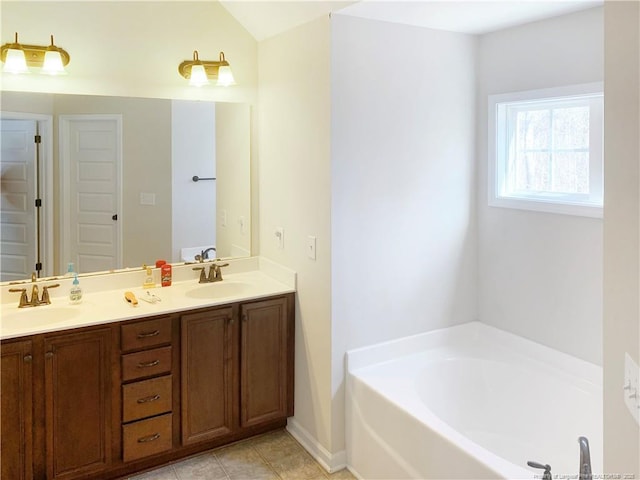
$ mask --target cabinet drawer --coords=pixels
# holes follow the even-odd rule
[[[171,411],[172,407],[172,375],[136,382],[122,386],[123,408],[123,422],[128,422],[157,415]]]
[[[171,317],[163,317],[129,324],[121,326],[121,345],[122,351],[128,351],[151,347],[171,342],[172,333],[171,324],[172,326]]]
[[[167,373],[171,372],[171,362],[172,356],[170,346],[124,355],[122,355],[122,380],[125,381]]]
[[[172,413],[161,416],[128,424],[123,426],[123,460],[126,462],[152,455],[172,449]]]

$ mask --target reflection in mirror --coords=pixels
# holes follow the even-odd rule
[[[208,256],[224,258],[250,255],[251,222],[250,205],[250,106],[241,104],[117,97],[10,92],[2,92],[1,212],[0,259],[1,281],[24,280],[36,269],[41,277],[64,274],[70,261],[77,272],[86,273],[152,264],[159,259],[175,262],[188,260],[205,248],[216,248]],[[193,182],[193,176],[216,179]]]

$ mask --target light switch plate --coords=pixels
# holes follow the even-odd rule
[[[246,223],[245,218],[244,216],[240,216],[238,220],[238,222],[240,226],[240,232],[243,236],[246,232]]]
[[[624,377],[624,385],[623,387],[624,401],[631,414],[634,418],[636,422],[640,426],[640,367],[634,361],[629,354],[625,352]]]
[[[227,211],[226,209],[222,209],[221,212],[221,225],[222,227],[226,227],[227,225]]]
[[[155,205],[155,193],[147,193],[141,192],[140,195],[140,205]]]
[[[316,260],[316,237],[314,236],[308,236],[307,241],[307,253],[309,258],[313,260]]]

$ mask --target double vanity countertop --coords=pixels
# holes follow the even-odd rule
[[[50,289],[51,304],[18,309],[19,293],[9,293],[8,288],[27,288],[27,293],[31,296],[32,283],[1,285],[0,340],[133,319],[140,318],[257,299],[294,292],[296,288],[296,273],[262,257],[251,258],[228,260],[229,266],[222,269],[223,281],[202,284],[198,282],[200,273],[192,268],[203,266],[209,269],[211,262],[199,264],[174,265],[172,286],[160,288],[158,268],[153,270],[158,282],[157,288],[143,289],[142,284],[146,275],[143,269],[135,269],[100,275],[92,275],[79,278],[83,293],[82,303],[70,305],[69,294],[72,279],[68,278],[39,280],[38,285],[41,295],[43,286],[59,283],[60,287]],[[133,292],[138,300],[137,306],[128,303],[123,294],[128,291]],[[161,300],[154,303],[148,302],[145,298],[152,300],[153,295]]]

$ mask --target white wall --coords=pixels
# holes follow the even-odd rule
[[[331,449],[331,376],[330,241],[330,72],[330,39],[329,18],[321,18],[259,43],[259,176],[260,254],[297,271],[295,379],[295,417],[292,423],[298,432],[310,439],[322,454]],[[308,235],[317,236],[317,261],[308,259],[306,249]],[[278,250],[274,230],[279,226],[284,228],[284,248]]]
[[[2,89],[7,90],[185,99],[206,99],[220,101],[254,102],[257,86],[257,42],[218,2],[144,1],[140,2],[86,1],[75,2],[63,1],[21,2],[1,2],[0,28],[3,43],[12,41],[14,32],[19,32],[19,41],[25,44],[48,45],[52,33],[58,46],[67,50],[71,58],[66,76],[52,77],[45,75],[2,75]],[[199,88],[189,87],[187,81],[178,74],[178,65],[184,60],[193,59],[193,50],[198,50],[201,60],[217,60],[219,52],[223,51],[233,70],[237,85],[232,88],[210,86]]]
[[[630,478],[640,478],[640,429],[623,403],[623,377],[624,353],[627,352],[640,364],[640,178],[640,139],[640,2],[605,2],[605,195],[604,250],[604,464],[606,472],[631,474]]]
[[[198,102],[179,100],[172,100],[171,105],[172,220],[172,262],[182,261],[180,254],[182,248],[216,246],[216,190],[217,180],[193,182],[192,177],[216,178],[216,105],[212,102]]]
[[[476,246],[474,166],[475,37],[466,35],[338,15],[332,15],[332,120],[331,201],[332,223],[332,391],[334,406],[334,452],[344,448],[344,354],[348,349],[474,320],[476,309]]]
[[[602,363],[602,219],[533,212],[487,206],[487,95],[599,81],[603,81],[603,13],[601,7],[484,35],[480,37],[478,71],[477,150],[478,168],[479,282],[479,320],[598,364]]]
[[[250,147],[251,127],[250,110],[248,105],[231,103],[216,103],[216,110],[216,189],[217,193],[216,204],[217,208],[216,223],[216,253],[218,258],[223,257],[249,256],[251,252],[251,200]]]

